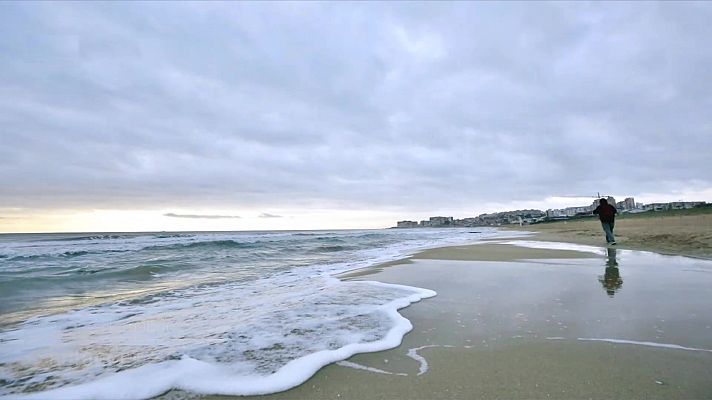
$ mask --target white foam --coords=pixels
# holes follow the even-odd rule
[[[0,375],[12,382],[2,390],[18,398],[57,399],[132,399],[153,397],[173,388],[206,394],[247,395],[274,393],[299,385],[327,364],[346,359],[357,353],[380,351],[398,346],[413,325],[396,311],[420,299],[434,296],[435,292],[425,289],[374,282],[342,282],[334,278],[319,277],[306,281],[297,279],[291,285],[263,286],[260,293],[251,293],[241,286],[193,289],[175,297],[159,299],[152,303],[123,304],[85,309],[59,316],[35,318],[15,330],[0,334],[0,350],[4,364],[0,369]],[[35,386],[49,390],[25,395],[16,394]]]
[[[326,238],[358,243],[357,250],[314,256],[308,264],[290,265],[289,255],[277,256],[269,269],[250,269],[241,264],[206,265],[153,283],[162,293],[146,294],[143,282],[132,283],[130,288],[140,294],[112,304],[89,303],[82,308],[51,316],[38,316],[0,333],[0,396],[25,394],[39,398],[141,398],[153,396],[174,387],[208,394],[260,394],[274,392],[298,385],[326,364],[347,358],[356,353],[382,350],[397,346],[412,325],[395,310],[436,293],[423,289],[370,282],[339,282],[331,274],[401,258],[425,248],[474,242],[485,236],[502,235],[493,229],[484,229],[475,235],[459,230],[448,230],[377,231],[382,238],[359,242],[359,232],[322,233]],[[13,246],[19,256],[60,253],[67,251],[139,250],[149,246],[179,245],[216,240],[232,240],[242,243],[268,243],[271,248],[289,248],[297,233],[252,234],[236,233],[206,234],[164,238],[142,236],[103,240],[62,241]],[[87,293],[113,293],[118,289],[108,285]],[[290,373],[294,361],[299,365],[298,372]],[[235,272],[245,269],[248,279]],[[30,391],[44,390],[31,395]]]
[[[429,369],[429,365],[427,359],[417,353],[418,351],[426,348],[443,347],[455,347],[450,345],[427,345],[419,347],[408,349],[407,356],[419,362],[420,364],[419,369],[418,376],[425,374]]]
[[[361,370],[365,370],[370,372],[389,375],[408,376],[406,373],[395,373],[387,371],[372,367],[365,366],[360,364],[348,361],[340,361],[335,364],[345,367]]]
[[[497,243],[529,248],[537,249],[560,250],[569,250],[592,253],[600,255],[606,255],[606,249],[600,247],[568,243],[556,242],[528,241],[526,240],[517,240],[513,241],[502,241]]]
[[[712,350],[708,349],[704,349],[688,347],[683,346],[675,344],[658,343],[654,342],[640,341],[626,340],[620,339],[598,338],[578,338],[578,340],[583,341],[594,341],[607,342],[617,344],[627,344],[643,346],[663,348],[672,349],[692,351],[707,352],[712,352]]]

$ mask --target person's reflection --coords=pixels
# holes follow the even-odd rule
[[[599,276],[599,280],[609,296],[609,297],[613,297],[616,291],[618,291],[622,287],[623,281],[619,274],[618,263],[616,257],[616,248],[607,248],[607,258],[605,271],[605,275],[602,277]]]

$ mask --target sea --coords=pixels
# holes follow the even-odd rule
[[[301,384],[324,366],[359,353],[396,348],[413,325],[396,310],[437,294],[428,289],[366,281],[339,280],[337,274],[400,259],[427,248],[473,243],[500,235],[494,228],[448,229],[407,229],[311,231],[0,234],[0,397],[49,399],[152,398],[173,389],[199,394],[254,395],[282,391]]]

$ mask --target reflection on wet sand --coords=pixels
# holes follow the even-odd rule
[[[607,248],[607,256],[605,272],[604,276],[599,276],[599,280],[606,291],[609,297],[613,297],[616,291],[621,289],[623,282],[619,271],[616,252],[616,248]]]

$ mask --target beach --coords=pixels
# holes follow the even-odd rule
[[[410,329],[410,322],[396,311],[412,303],[436,295],[432,290],[373,282],[338,280],[337,274],[399,260],[423,249],[476,242],[499,235],[495,230],[430,230],[410,231],[382,230],[226,232],[113,232],[0,235],[0,396],[42,399],[149,399],[180,388],[194,396],[214,394],[247,395],[279,392],[300,385],[323,367],[356,354],[395,348]]]
[[[680,210],[676,212],[653,212],[636,215],[624,215],[616,219],[615,228],[615,234],[619,248],[651,251],[666,254],[673,254],[708,258],[712,258],[712,213],[707,210]],[[593,245],[604,245],[605,241],[600,223],[596,218],[583,219],[521,226],[505,226],[502,229],[522,231],[535,231],[537,240],[569,242]]]
[[[0,400],[153,400],[712,399],[712,112],[712,0],[636,2],[374,1],[174,1],[1,1],[0,122]]]
[[[5,240],[7,273],[26,263],[42,261],[56,270],[64,267],[67,282],[106,286],[110,279],[118,278],[111,300],[102,296],[59,301],[57,297],[43,297],[42,309],[20,309],[3,315],[26,318],[27,322],[9,325],[0,338],[6,394],[33,393],[30,398],[46,398],[271,399],[315,399],[632,398],[707,398],[712,392],[712,319],[708,307],[712,294],[712,262],[706,259],[587,244],[582,240],[557,240],[531,231],[525,232],[488,229],[269,233],[94,235],[86,237],[46,236]],[[152,266],[151,275],[140,269],[119,270],[138,261]],[[75,266],[90,262],[106,269],[89,273]],[[45,316],[48,304],[71,307]],[[196,266],[221,266],[198,275]],[[240,256],[248,260],[243,269],[235,269]],[[298,258],[304,265],[284,268]],[[7,299],[23,299],[23,291],[12,296]],[[252,392],[270,395],[237,397]],[[273,267],[272,277],[263,272]],[[262,261],[260,270],[251,265]],[[133,292],[117,291],[128,286]]]
[[[708,260],[642,251],[601,247],[595,221],[589,234],[573,235],[566,231],[576,225],[570,224],[525,238],[501,238],[475,245],[446,247],[424,251],[408,259],[341,275],[343,280],[372,280],[432,289],[439,294],[399,311],[414,327],[398,347],[382,352],[359,354],[344,362],[328,365],[302,385],[288,391],[258,398],[291,399],[316,398],[379,399],[407,398],[428,399],[627,398],[709,398],[712,393],[712,317],[709,312],[709,302],[712,297],[712,264]],[[687,253],[691,247],[668,248],[664,252]],[[634,238],[630,231],[620,237]],[[621,232],[631,227],[621,224]]]

